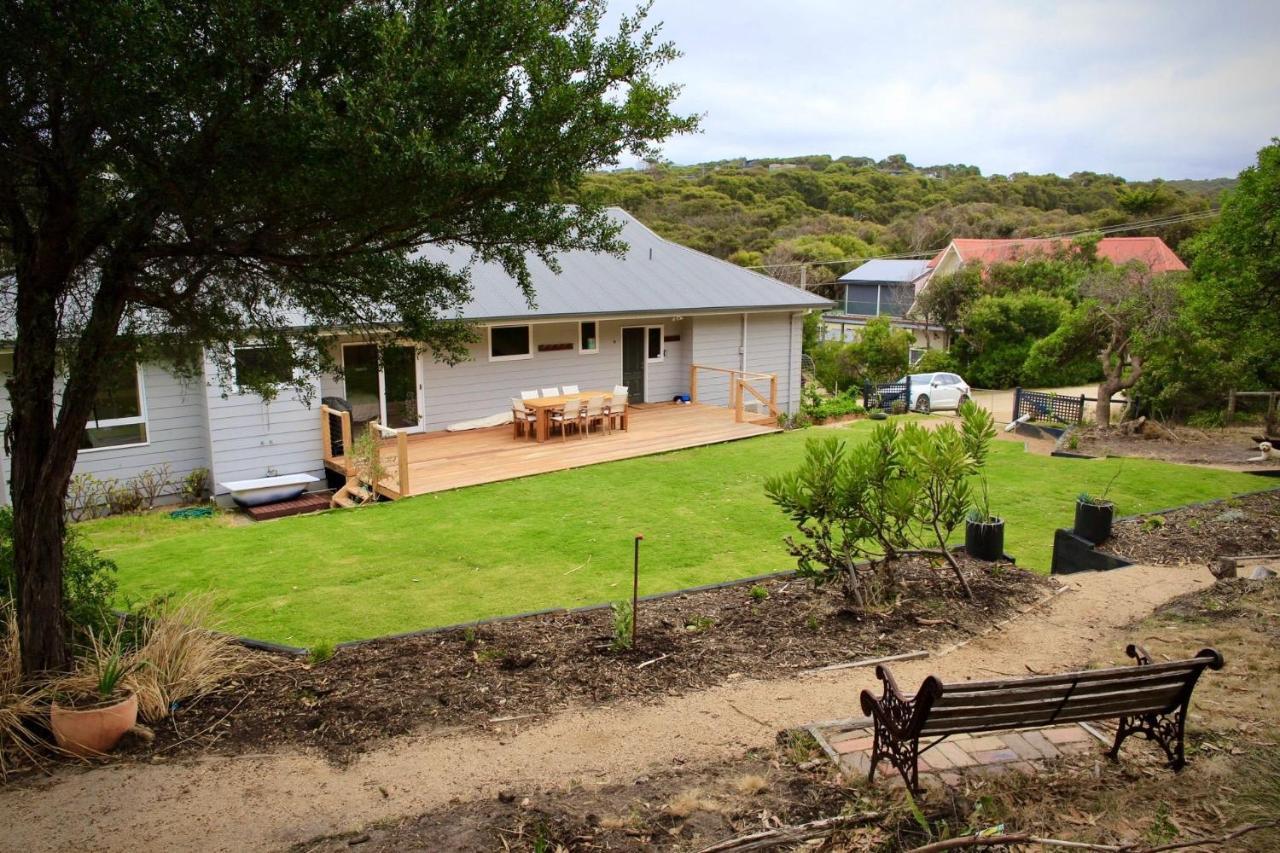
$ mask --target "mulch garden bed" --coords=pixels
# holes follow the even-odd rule
[[[707,688],[740,677],[768,678],[835,663],[931,648],[971,637],[1050,590],[1051,580],[1008,565],[998,566],[960,558],[975,597],[971,602],[959,596],[946,569],[932,570],[924,560],[910,560],[901,568],[902,590],[898,606],[882,614],[859,616],[845,610],[839,593],[831,588],[817,590],[800,578],[778,578],[755,584],[721,588],[640,603],[636,649],[617,651],[611,647],[611,613],[607,610],[543,615],[429,635],[379,641],[341,650],[330,660],[313,666],[299,659],[249,652],[259,665],[257,673],[235,679],[189,707],[181,708],[157,730],[154,742],[133,746],[135,754],[258,751],[288,744],[319,748],[336,761],[348,760],[372,742],[430,727],[497,724],[574,706],[626,699],[651,699]]]
[[[1123,456],[1155,459],[1174,463],[1247,467],[1251,470],[1280,472],[1280,461],[1251,463],[1247,460],[1260,455],[1254,438],[1261,436],[1262,426],[1238,426],[1205,430],[1173,424],[1149,424],[1141,434],[1126,434],[1119,426],[1104,431],[1094,427],[1073,433],[1075,441],[1068,449],[1092,456]]]
[[[1112,537],[1101,550],[1126,557],[1136,562],[1152,564],[1214,563],[1218,557],[1262,554],[1280,552],[1280,489],[1203,505],[1141,516],[1114,524]]]

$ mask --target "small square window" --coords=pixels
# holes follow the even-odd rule
[[[532,358],[530,326],[520,326],[490,327],[490,360]]]
[[[233,356],[234,362],[235,380],[238,387],[262,387],[266,385],[283,385],[293,380],[292,360],[288,355],[266,347],[246,347],[236,349]]]
[[[648,327],[647,332],[648,339],[647,350],[647,357],[649,361],[661,361],[663,358],[663,327]]]
[[[579,352],[585,354],[598,352],[599,344],[597,334],[597,323],[594,321],[584,321],[579,324],[580,328],[579,339]]]

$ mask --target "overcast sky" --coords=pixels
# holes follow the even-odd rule
[[[817,154],[883,156],[902,152],[913,164],[970,163],[990,173],[1098,171],[1133,179],[1235,176],[1280,129],[1280,0],[1241,2],[1114,0],[1107,2],[893,2],[857,0],[655,0],[651,17],[685,54],[663,74],[685,85],[678,107],[705,115],[702,133],[670,140],[663,153],[675,163],[688,163],[737,157]],[[624,0],[611,0],[611,12],[635,5]]]

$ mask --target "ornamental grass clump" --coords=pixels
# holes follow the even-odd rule
[[[39,751],[45,742],[34,726],[41,717],[47,715],[48,692],[41,686],[25,685],[22,678],[20,648],[14,608],[10,603],[0,601],[0,780],[7,778],[8,774],[26,764],[39,764]]]

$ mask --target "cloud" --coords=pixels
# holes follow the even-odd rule
[[[967,162],[980,166],[985,173],[1099,171],[1135,178],[1214,177],[1238,173],[1280,128],[1280,3],[1131,2],[1127,3],[930,2],[878,3],[799,0],[786,4],[713,0],[656,0],[651,17],[686,55],[663,73],[685,86],[678,107],[705,115],[702,134],[670,140],[664,152],[679,163],[736,157],[822,153],[880,156],[902,152],[915,163]]]

